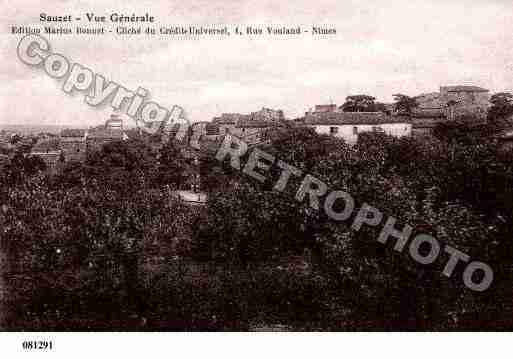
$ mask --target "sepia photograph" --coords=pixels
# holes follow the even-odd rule
[[[348,341],[359,333],[444,333],[507,332],[513,329],[513,2],[504,0],[432,0],[206,1],[65,1],[1,0],[0,95],[0,331],[11,337],[18,353],[55,351],[66,340],[57,333],[126,333],[126,343],[133,333],[150,332],[148,336],[178,332],[270,333],[273,340],[283,333],[339,333]]]

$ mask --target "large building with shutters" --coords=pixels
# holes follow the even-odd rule
[[[391,136],[398,137],[410,136],[412,133],[412,125],[410,119],[406,116],[392,116],[382,112],[319,112],[315,113],[307,113],[301,122],[305,125],[312,128],[319,134],[328,135],[343,139],[348,144],[353,145],[357,143],[359,135],[366,132],[372,132],[383,133]]]

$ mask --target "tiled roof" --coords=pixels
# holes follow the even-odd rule
[[[412,117],[415,118],[445,118],[445,113],[443,109],[441,108],[425,108],[423,109],[417,109],[412,112]]]
[[[442,88],[446,89],[449,92],[489,92],[489,90],[476,86],[447,86]]]
[[[272,121],[252,120],[242,119],[238,121],[237,120],[236,127],[241,128],[266,128],[276,126],[277,124],[278,123]]]
[[[63,129],[60,134],[61,137],[84,137],[86,130],[78,129]]]
[[[270,121],[283,120],[283,110],[275,110],[264,108],[261,110],[250,114],[232,113],[224,113],[218,117],[214,117],[212,123],[220,125],[236,125],[240,121],[246,121],[250,120],[255,121]]]
[[[304,124],[309,125],[358,125],[367,124],[372,125],[390,123],[406,123],[410,122],[407,116],[391,116],[381,112],[338,112],[336,113],[319,113],[305,116]]]

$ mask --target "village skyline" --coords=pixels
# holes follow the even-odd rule
[[[409,1],[401,0],[391,4],[378,1],[341,4],[335,1],[322,0],[313,8],[304,0],[291,5],[264,1],[253,4],[247,1],[224,3],[220,12],[217,5],[204,2],[200,5],[144,3],[129,5],[134,12],[154,14],[161,25],[184,24],[237,24],[251,26],[256,24],[329,25],[337,29],[336,34],[318,38],[302,37],[183,38],[172,39],[160,37],[149,40],[144,37],[132,37],[127,41],[109,36],[98,36],[77,41],[77,36],[52,36],[53,50],[90,67],[110,80],[120,82],[134,91],[140,86],[149,90],[151,99],[165,106],[180,105],[188,111],[192,121],[206,121],[223,112],[247,113],[263,107],[281,108],[290,119],[296,117],[316,104],[343,101],[347,95],[364,93],[374,96],[381,102],[391,102],[393,93],[403,93],[410,96],[437,91],[440,85],[472,84],[500,92],[513,89],[513,78],[508,61],[513,55],[513,41],[509,35],[513,30],[513,4],[505,1],[474,1],[470,4],[460,0],[445,2],[422,0]],[[3,83],[12,85],[1,89],[0,124],[24,123],[78,126],[83,124],[98,125],[105,119],[105,111],[82,110],[83,102],[78,98],[61,94],[62,83],[28,67],[16,58],[16,47],[21,36],[9,33],[10,25],[34,26],[39,23],[39,10],[34,1],[25,0],[21,11],[7,6],[1,21],[4,33],[0,53],[5,60],[0,67],[0,77]],[[79,3],[72,11],[103,13],[108,9],[90,0]],[[50,1],[46,5],[48,13],[66,13],[70,10],[60,2]],[[119,11],[128,5],[117,4]]]
[[[296,110],[292,116],[279,106],[272,106],[264,104],[260,107],[253,105],[248,105],[246,109],[241,111],[232,111],[220,109],[220,111],[209,118],[201,119],[190,118],[187,109],[185,109],[188,119],[191,123],[206,122],[213,122],[216,118],[225,114],[250,114],[261,109],[269,108],[281,110],[284,114],[284,118],[291,120],[303,117],[305,114],[314,110],[316,106],[323,105],[334,105],[337,109],[344,104],[348,97],[353,96],[365,95],[374,97],[376,103],[385,105],[390,108],[394,103],[393,97],[397,94],[401,94],[418,99],[435,94],[440,93],[440,89],[450,87],[477,87],[482,88],[474,83],[463,83],[458,85],[440,86],[432,91],[426,91],[416,95],[393,92],[390,101],[383,101],[367,92],[355,93],[349,94],[341,99],[333,97],[323,102],[305,104],[302,110]],[[10,121],[4,122],[5,118],[0,119],[0,130],[15,131],[17,130],[25,133],[48,132],[59,131],[66,128],[75,128],[86,129],[98,126],[102,126],[107,119],[113,114],[119,113],[124,118],[124,126],[127,128],[137,128],[136,120],[124,114],[125,105],[119,110],[115,110],[111,108],[103,108],[99,109],[84,106],[85,112],[90,111],[98,115],[91,122],[74,125],[72,121],[69,123],[50,123],[46,121],[46,116],[42,118],[40,122],[33,121],[25,122]],[[491,95],[501,92],[511,92],[507,90],[503,91],[490,90],[488,87],[483,87]]]

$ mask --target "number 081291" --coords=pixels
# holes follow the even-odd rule
[[[24,350],[52,350],[53,348],[53,342],[51,341],[23,341],[22,346]]]

